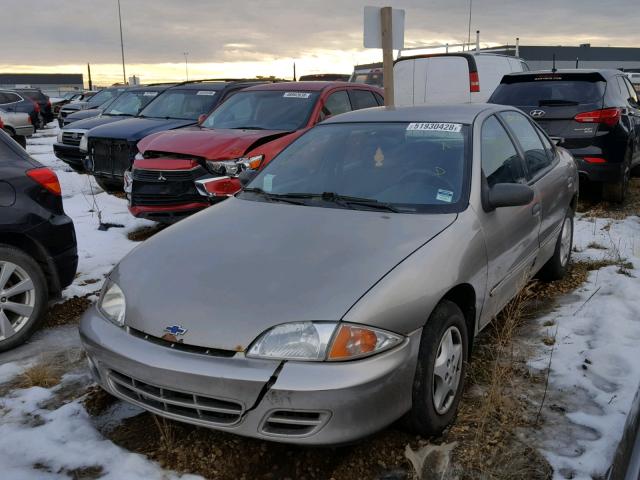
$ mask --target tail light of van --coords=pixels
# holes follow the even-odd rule
[[[621,117],[621,108],[608,108],[604,109],[580,113],[575,116],[574,120],[581,123],[597,123],[604,124],[610,127],[617,125]]]
[[[478,72],[470,72],[469,74],[470,88],[470,92],[480,92],[480,88]]]
[[[61,187],[58,179],[56,175],[53,171],[48,168],[37,168],[26,171],[26,175],[29,177],[48,191],[52,193],[57,196],[61,196]]]

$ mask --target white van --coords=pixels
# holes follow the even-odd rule
[[[394,99],[397,106],[452,103],[482,103],[487,101],[505,74],[516,72],[528,71],[529,67],[522,59],[510,56],[487,53],[459,53],[423,55],[401,57],[394,62]]]

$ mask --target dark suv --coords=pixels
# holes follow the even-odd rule
[[[30,99],[38,104],[40,108],[40,113],[45,124],[50,122],[54,120],[54,116],[50,98],[46,95],[39,89],[32,88],[26,89],[16,89],[14,90],[22,96]]]
[[[98,184],[107,191],[122,191],[124,171],[130,168],[136,154],[138,141],[153,133],[175,129],[196,124],[202,116],[209,113],[228,97],[241,89],[266,82],[258,80],[202,80],[178,84],[166,90],[156,99],[140,112],[137,117],[94,128],[87,133],[88,149],[87,170],[94,175]]]
[[[505,75],[489,100],[490,103],[510,105],[518,107],[530,115],[552,137],[557,137],[559,142],[575,156],[581,178],[603,184],[602,194],[605,200],[621,203],[625,198],[632,169],[640,164],[640,106],[636,92],[625,74],[616,70],[576,70],[538,71]]]
[[[35,161],[15,142],[0,130],[0,351],[6,350],[26,341],[38,326],[44,316],[49,298],[56,296],[74,280],[78,261],[75,231],[72,220],[64,214],[60,185],[54,172]]]

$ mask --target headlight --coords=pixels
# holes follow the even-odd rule
[[[134,160],[143,160],[144,158],[143,154],[139,152],[135,155]]]
[[[115,283],[107,279],[100,298],[98,302],[98,308],[105,317],[117,325],[122,326],[124,325],[126,306],[125,297],[119,286]]]
[[[335,322],[295,322],[277,326],[265,332],[252,344],[247,353],[247,357],[266,358],[290,360],[319,361],[339,361],[355,359],[375,354],[393,347],[402,342],[403,336],[366,326],[347,324]]]
[[[63,132],[61,129],[57,135],[57,143],[62,143],[63,141]]]
[[[250,157],[242,157],[237,159],[216,161],[206,161],[209,171],[215,174],[220,175],[236,176],[244,170],[249,169],[258,169],[264,158],[264,155],[258,155]]]
[[[86,134],[82,134],[82,137],[80,141],[79,146],[80,151],[85,152],[89,151],[88,150],[88,139]]]

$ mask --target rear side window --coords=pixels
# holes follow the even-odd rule
[[[501,83],[490,98],[489,103],[519,106],[566,106],[601,103],[604,94],[605,82],[601,81],[571,80],[562,78],[556,79],[550,79],[555,77],[550,76],[537,80],[532,76],[527,76],[521,81],[516,81],[512,83]]]
[[[2,103],[10,103],[19,102],[21,99],[17,94],[9,92],[4,92],[0,94],[1,95]]]
[[[635,89],[628,78],[624,78],[624,82],[626,86],[629,93],[629,98],[630,98],[637,103],[638,102],[638,98],[637,93]]]
[[[491,116],[484,123],[482,127],[481,138],[481,163],[483,172],[490,187],[498,183],[521,183],[524,179],[524,175],[520,158],[515,147],[506,131],[495,116]]]
[[[384,104],[384,100],[383,96],[379,94],[376,92],[374,92],[374,95],[377,101],[379,106],[383,106]]]
[[[351,106],[348,95],[346,91],[343,90],[332,93],[326,100],[321,112],[321,120],[329,116],[332,116],[347,112],[351,110]]]
[[[517,112],[509,111],[500,114],[504,121],[514,133],[524,152],[525,160],[529,174],[532,177],[549,166],[551,162],[537,132],[529,120],[523,115]]]
[[[349,94],[350,94],[354,110],[373,107],[377,107],[378,104],[372,92],[364,90],[350,90]]]

